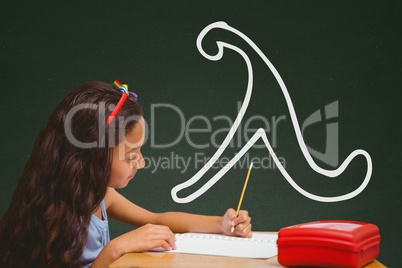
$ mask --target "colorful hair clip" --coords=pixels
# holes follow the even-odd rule
[[[138,95],[136,94],[128,91],[128,85],[126,84],[122,84],[119,80],[115,80],[114,83],[119,90],[122,91],[122,95],[119,101],[111,113],[108,118],[107,124],[109,125],[113,120],[116,116],[125,102],[128,96],[130,95],[133,96],[137,101]]]
[[[122,90],[120,91],[125,92],[128,96],[129,92],[128,89],[128,85],[126,84],[122,84],[119,80],[115,80],[114,82],[114,86],[115,84],[117,88],[118,86],[119,90]]]

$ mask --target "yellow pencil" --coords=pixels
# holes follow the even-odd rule
[[[238,216],[240,211],[240,209],[244,195],[248,182],[249,177],[251,172],[252,166],[253,168],[253,163],[251,163],[251,164],[248,171],[244,184],[242,191],[237,208],[236,212],[236,216]],[[233,232],[236,226],[232,225],[231,230],[231,232]]]

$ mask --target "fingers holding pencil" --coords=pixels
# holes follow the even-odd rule
[[[252,161],[248,170],[247,174],[243,187],[238,204],[236,212],[236,216],[239,217],[240,215],[240,209],[243,199],[246,189],[250,175],[252,167],[253,167],[253,163]],[[243,228],[238,227],[238,229],[237,233],[242,232],[240,235],[242,236],[247,235],[247,232],[244,226],[241,227]],[[232,222],[231,231],[232,234],[234,232],[236,228],[236,223],[234,219]],[[247,211],[247,215],[248,217],[248,213]],[[250,229],[251,231],[251,226]],[[240,230],[242,231],[239,231]],[[251,234],[250,235],[251,237]]]
[[[231,208],[227,210],[227,211],[222,219],[222,226],[223,232],[224,234],[232,236],[251,237],[252,233],[251,232],[252,225],[251,224],[251,219],[248,214],[248,211],[244,210],[240,210],[238,216],[235,210]],[[235,227],[232,233],[232,226],[236,226]]]
[[[248,214],[248,211],[244,210],[240,210],[238,217],[234,218],[232,221],[232,226],[236,226],[235,227],[233,231],[234,234],[243,237],[250,237],[252,236],[251,229],[252,225],[251,222],[251,218]]]

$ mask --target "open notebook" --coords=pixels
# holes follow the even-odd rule
[[[271,234],[253,233],[252,238],[244,238],[213,234],[189,233],[185,233],[181,234],[176,234],[176,243],[177,249],[170,252],[212,255],[248,258],[269,258],[277,255],[277,247],[276,242],[277,238],[277,234]],[[152,251],[162,251],[158,248]]]

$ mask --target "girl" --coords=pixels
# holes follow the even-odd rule
[[[224,216],[207,216],[176,212],[153,213],[132,203],[118,193],[115,189],[125,187],[138,170],[145,166],[141,151],[141,146],[144,139],[144,120],[142,116],[142,109],[136,100],[136,95],[128,91],[126,85],[97,82],[88,82],[78,86],[69,92],[52,113],[47,124],[38,137],[18,183],[9,207],[0,222],[0,267],[106,267],[112,262],[127,252],[140,252],[163,246],[166,250],[175,249],[175,232],[206,232],[251,237],[251,223],[247,211],[241,211],[237,218],[234,209],[228,209]],[[110,241],[107,221],[108,217],[139,227]],[[231,225],[236,225],[235,232],[231,232]],[[111,112],[109,107],[114,107]]]

